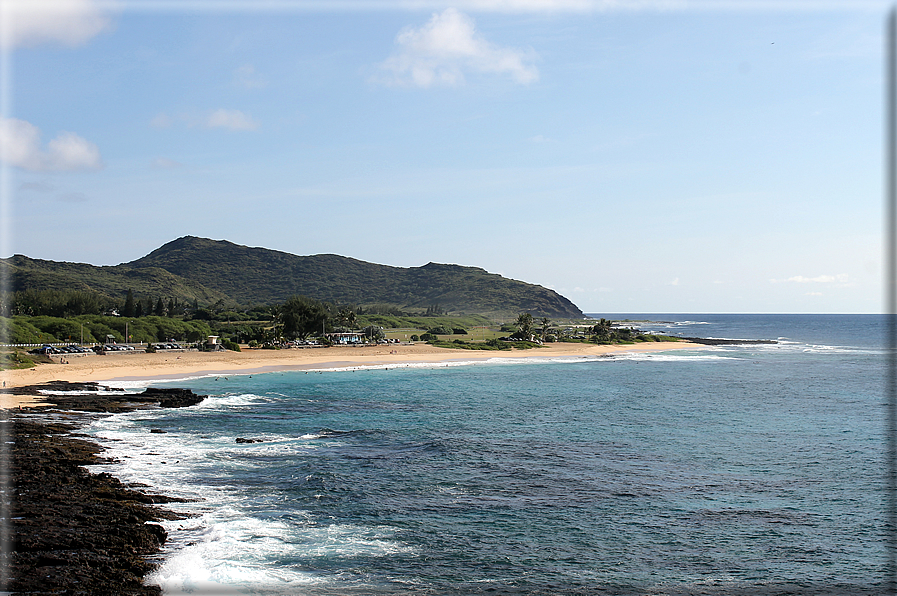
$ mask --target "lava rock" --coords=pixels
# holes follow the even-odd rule
[[[0,430],[14,439],[10,454],[10,464],[2,473],[2,481],[12,489],[2,504],[10,514],[11,526],[8,584],[2,588],[16,593],[93,595],[98,594],[161,595],[159,586],[144,586],[142,578],[156,567],[147,557],[158,553],[167,536],[166,531],[153,521],[180,519],[184,516],[151,506],[156,503],[176,502],[184,500],[130,490],[108,473],[92,474],[82,466],[109,462],[100,456],[101,446],[77,436],[74,425],[60,423],[42,423],[27,419],[0,417]]]

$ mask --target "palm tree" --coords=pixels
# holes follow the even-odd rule
[[[610,337],[612,321],[601,318],[598,323],[591,328],[591,331],[597,336],[600,341],[607,341]]]
[[[544,341],[548,333],[551,322],[547,317],[543,317],[541,320],[542,325],[541,330],[541,339]]]
[[[338,326],[348,329],[354,328],[357,321],[356,313],[347,308],[340,308],[337,314],[337,322]]]
[[[532,340],[533,318],[529,312],[519,314],[516,324],[518,328],[518,332],[522,337],[522,339],[528,340]]]

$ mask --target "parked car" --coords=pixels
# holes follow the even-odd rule
[[[41,355],[46,355],[58,353],[56,349],[51,346],[43,346],[29,351],[30,354]]]

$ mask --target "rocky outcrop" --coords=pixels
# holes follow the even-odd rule
[[[7,520],[8,553],[0,563],[6,573],[0,576],[0,589],[17,594],[63,594],[83,596],[110,595],[160,595],[160,587],[143,585],[143,577],[156,567],[150,558],[158,553],[167,536],[163,527],[153,522],[181,518],[177,514],[154,506],[183,500],[144,491],[142,486],[126,486],[108,473],[92,474],[82,466],[108,462],[101,457],[102,447],[77,434],[75,424],[35,420],[34,414],[16,415],[0,410],[0,439],[6,447],[4,455],[9,465],[0,466],[0,516]],[[75,384],[57,381],[37,386],[3,389],[7,394],[38,395],[54,405],[28,409],[34,413],[50,413],[59,409],[89,412],[118,412],[150,407],[183,407],[198,403],[205,398],[185,389],[149,389],[140,393],[130,393],[90,383]],[[48,395],[46,391],[80,392]]]
[[[111,388],[94,383],[72,383],[64,381],[54,381],[38,385],[4,389],[3,392],[21,395],[40,395],[42,400],[58,408],[89,412],[104,412],[113,413],[133,410],[139,408],[153,406],[168,408],[186,407],[200,403],[206,396],[195,395],[192,390],[176,388],[148,388],[140,393],[129,393],[121,389]],[[62,395],[55,392],[67,392]]]
[[[91,595],[108,594],[139,595],[162,594],[158,586],[144,586],[142,578],[155,567],[147,558],[157,552],[166,539],[166,531],[153,521],[180,518],[176,514],[151,506],[180,500],[160,495],[136,491],[106,473],[92,474],[81,466],[103,462],[99,445],[72,435],[73,426],[60,423],[43,423],[17,418],[6,418],[0,421],[9,437],[14,437],[4,481],[10,487],[12,499],[4,504],[9,512],[11,539],[7,589],[14,593]]]

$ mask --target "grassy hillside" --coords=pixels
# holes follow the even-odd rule
[[[133,268],[124,265],[100,267],[86,264],[40,260],[17,255],[0,261],[0,267],[6,268],[11,292],[29,289],[67,291],[76,290],[91,292],[121,301],[130,288],[136,295],[176,297],[181,301],[192,302],[195,298],[201,305],[229,299],[227,295],[219,291],[211,290],[194,281],[155,267]]]
[[[134,268],[160,268],[226,294],[237,301],[263,303],[282,301],[295,293],[334,303],[363,305],[379,303],[394,304],[404,309],[424,311],[429,306],[437,304],[446,311],[454,313],[506,314],[524,311],[554,317],[579,317],[583,314],[571,301],[544,287],[505,278],[479,268],[430,263],[421,267],[403,268],[375,264],[336,255],[299,256],[262,248],[252,248],[223,241],[184,237],[163,246],[144,257],[125,265]]]
[[[135,296],[172,297],[185,303],[214,304],[271,304],[283,302],[292,295],[302,295],[337,304],[364,306],[388,304],[410,312],[423,312],[437,304],[441,312],[455,314],[480,314],[490,316],[510,316],[523,311],[554,318],[578,318],[583,314],[571,301],[544,287],[505,278],[476,267],[430,263],[421,267],[403,268],[375,264],[336,255],[298,256],[283,252],[188,236],[170,242],[138,260],[120,265],[100,267],[84,264],[38,260],[19,255],[0,261],[0,266],[7,267],[12,291],[37,290],[83,290],[122,300],[128,289],[132,289]]]

